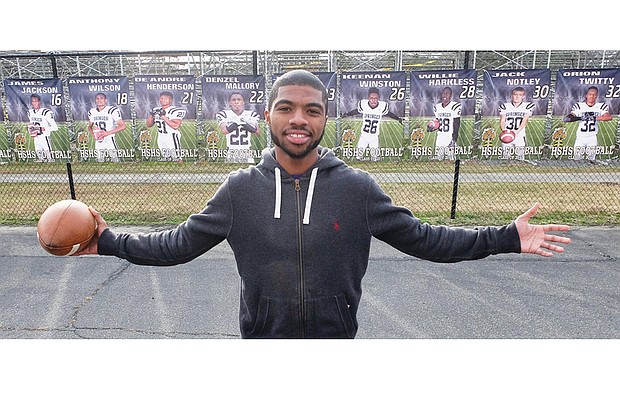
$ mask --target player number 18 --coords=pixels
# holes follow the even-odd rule
[[[126,92],[118,92],[117,95],[117,104],[122,105],[126,105],[128,102],[128,93]]]

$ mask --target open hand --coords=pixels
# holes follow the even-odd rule
[[[571,242],[570,238],[559,236],[547,233],[550,231],[561,231],[563,232],[571,230],[568,225],[558,225],[554,224],[542,225],[533,225],[528,222],[538,211],[541,204],[537,203],[528,210],[516,218],[515,223],[519,234],[521,245],[521,252],[536,254],[546,257],[552,256],[554,251],[560,253],[564,251],[564,247],[555,244],[555,243],[568,244]]]

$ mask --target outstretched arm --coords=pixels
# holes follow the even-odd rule
[[[397,115],[391,112],[388,112],[386,116],[395,120],[402,124],[403,124],[403,120]]]
[[[557,225],[553,224],[545,225],[534,225],[529,223],[529,220],[535,215],[541,205],[537,203],[528,210],[516,218],[515,223],[518,231],[521,244],[521,252],[536,254],[546,257],[552,256],[554,251],[560,253],[564,251],[564,247],[554,244],[553,242],[557,243],[568,244],[571,242],[570,238],[563,237],[547,233],[550,231],[569,231],[569,225]]]
[[[581,121],[581,117],[576,115],[572,113],[570,113],[563,118],[563,122],[572,122]]]
[[[342,118],[348,117],[352,117],[351,116],[359,114],[358,110],[357,109],[354,109],[342,114],[341,115]]]

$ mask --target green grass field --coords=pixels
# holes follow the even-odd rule
[[[382,174],[385,180],[380,184],[392,196],[395,203],[407,207],[424,220],[437,224],[465,225],[488,224],[506,224],[536,201],[543,203],[536,222],[568,222],[575,225],[620,225],[620,165],[606,166],[569,167],[560,165],[535,166],[512,163],[500,164],[477,160],[461,163],[461,175],[478,175],[489,178],[498,173],[518,176],[550,173],[565,173],[570,176],[589,175],[611,177],[612,182],[573,183],[567,182],[473,182],[459,184],[455,219],[450,218],[452,204],[454,163],[448,162],[423,162],[409,161],[376,163],[352,161],[351,165],[374,174]],[[189,214],[201,210],[218,187],[219,183],[198,183],[190,181],[191,174],[209,175],[224,174],[239,168],[240,164],[215,163],[206,161],[175,163],[142,161],[119,163],[72,163],[71,167],[75,180],[76,198],[94,206],[103,213],[108,221],[117,224],[174,224],[185,219]],[[10,163],[0,166],[0,177],[13,176],[17,181],[0,183],[0,224],[34,224],[46,207],[58,200],[70,198],[70,189],[66,178],[67,164]],[[398,174],[444,174],[448,182],[399,182]],[[157,182],[137,183],[132,179],[134,174],[152,174]],[[101,179],[115,174],[120,181],[106,183]],[[19,182],[20,178],[25,179],[36,175],[36,182]]]

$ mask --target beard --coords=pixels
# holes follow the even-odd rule
[[[295,145],[291,145],[287,143],[289,142],[281,141],[271,130],[271,136],[272,142],[286,153],[290,157],[294,159],[301,159],[305,157],[310,153],[317,148],[323,138],[324,132],[321,134],[320,138],[310,142],[300,151],[293,151],[292,147],[298,147]]]

